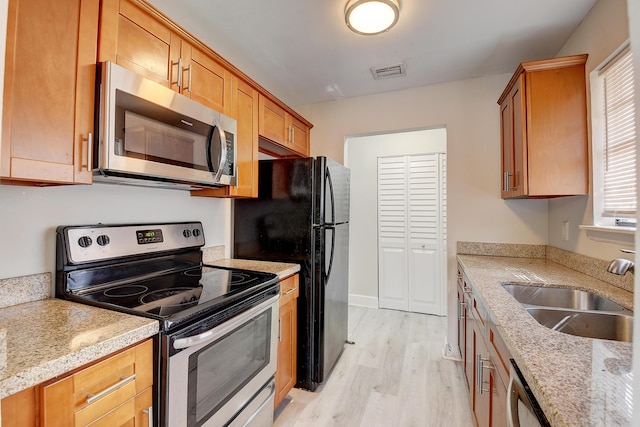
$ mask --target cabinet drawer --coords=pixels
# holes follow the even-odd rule
[[[42,386],[41,390],[42,406],[42,418],[47,426],[87,425],[111,412],[152,385],[153,371],[153,347],[152,340],[148,340],[143,343],[80,370],[71,375]]]
[[[299,294],[299,276],[300,275],[296,274],[285,279],[280,282],[280,297],[281,295],[280,304],[281,307],[285,305],[291,301],[297,298]]]

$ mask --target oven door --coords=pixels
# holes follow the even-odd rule
[[[248,420],[269,419],[269,426],[273,419],[273,385],[269,386],[275,373],[277,364],[277,344],[279,313],[279,296],[276,296],[209,330],[192,335],[187,331],[177,332],[166,337],[169,347],[168,371],[164,397],[165,417],[168,426],[177,427],[224,426],[236,419],[244,418]],[[257,425],[253,422],[245,425]],[[264,416],[265,409],[269,414]]]

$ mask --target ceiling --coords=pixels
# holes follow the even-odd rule
[[[521,61],[553,57],[598,0],[400,0],[400,17],[395,27],[382,35],[364,36],[349,31],[343,20],[346,0],[150,0],[152,4],[279,98],[293,107],[308,104],[497,74],[512,73]],[[406,64],[406,76],[374,80],[369,68],[402,63]]]

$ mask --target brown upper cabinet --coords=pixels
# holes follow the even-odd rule
[[[585,63],[588,56],[584,54],[521,63],[499,99],[501,119],[501,153],[502,157],[501,198],[546,198],[588,194],[588,163],[586,87]]]
[[[306,156],[309,152],[309,131],[311,125],[238,69],[143,0],[70,0],[61,5],[55,2],[40,0],[10,0],[8,11],[0,165],[0,180],[4,183],[17,183],[38,185],[84,183],[92,183],[92,152],[94,121],[96,62],[111,61],[176,91],[237,120],[237,152],[238,182],[236,186],[197,192],[200,196],[256,197],[258,185],[258,160],[260,117],[259,99],[267,100],[280,109],[284,119],[282,145],[274,144],[280,151],[280,156]]]
[[[99,48],[98,57],[100,61],[111,61],[172,89],[204,105],[226,114],[230,114],[231,92],[231,74],[227,69],[197,46],[179,35],[172,25],[144,3],[133,1],[104,0],[102,7]]]
[[[190,195],[210,197],[212,196],[221,197],[258,197],[258,191],[258,91],[238,77],[232,76],[232,87],[231,116],[237,119],[237,131],[236,138],[237,142],[236,153],[237,175],[237,186],[226,186],[221,188],[192,191]]]
[[[8,10],[3,105],[0,177],[5,182],[40,184],[92,183],[91,147],[92,143],[96,56],[99,12],[99,0],[71,0],[63,2],[53,2],[46,0],[10,0]]]
[[[183,94],[200,103],[237,119],[237,134],[236,161],[238,172],[237,186],[191,191],[196,196],[235,197],[257,197],[258,187],[258,166],[259,132],[263,122],[259,103],[263,98],[280,109],[283,119],[283,133],[286,126],[287,138],[283,134],[282,141],[292,141],[282,144],[280,156],[300,155],[305,156],[309,154],[309,131],[311,124],[296,116],[285,106],[272,100],[266,91],[206,46],[178,26],[143,0],[102,0],[98,61],[111,61]]]
[[[259,111],[259,133],[262,138],[261,143],[261,148],[268,153],[278,157],[299,156],[305,157],[309,156],[309,137],[310,125],[295,117],[284,108],[272,100],[260,94]]]

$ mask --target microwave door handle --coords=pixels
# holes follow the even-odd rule
[[[209,133],[209,137],[207,143],[206,155],[207,165],[210,172],[214,174],[214,182],[218,183],[225,167],[226,167],[227,150],[226,143],[226,138],[218,120],[216,119],[212,124],[211,130]],[[218,169],[214,168],[213,161],[213,148],[215,143],[219,143],[220,149],[220,157],[218,163]],[[214,141],[216,133],[216,129],[218,129],[219,141]]]

